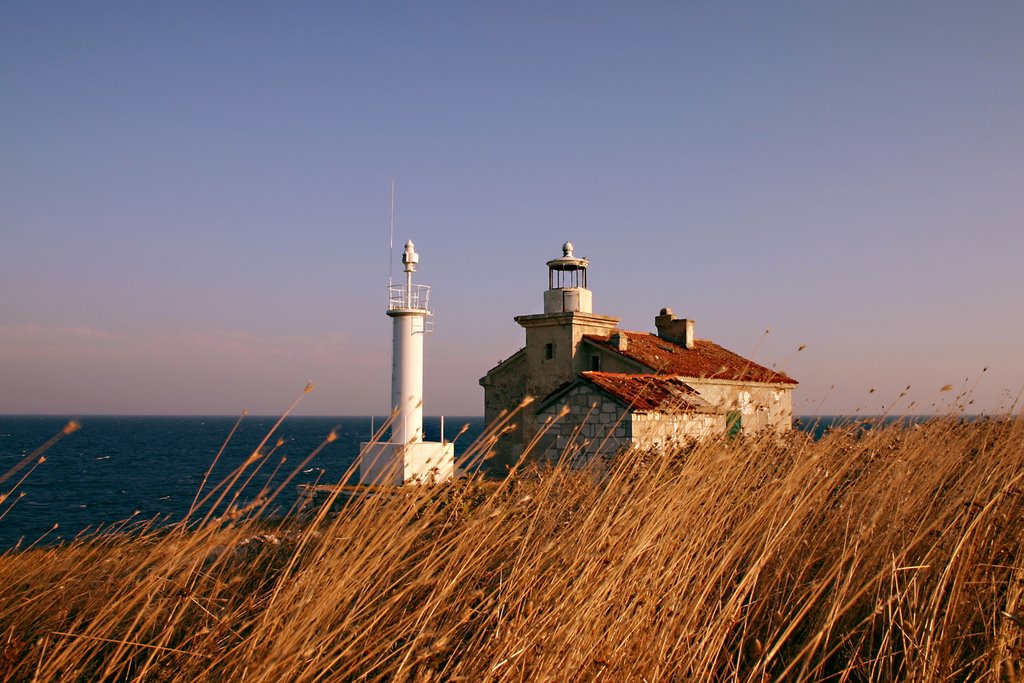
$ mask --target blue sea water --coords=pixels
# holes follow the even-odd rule
[[[237,419],[233,417],[124,417],[98,416],[79,418],[81,429],[67,436],[45,452],[45,461],[32,469],[35,460],[0,485],[0,495],[14,489],[14,493],[0,503],[0,553],[15,546],[48,545],[71,539],[84,531],[109,526],[128,519],[172,521],[181,519],[191,506],[206,473]],[[238,499],[242,503],[254,499],[270,481],[272,489],[295,471],[295,476],[274,502],[276,512],[285,512],[297,501],[297,484],[338,483],[358,455],[359,442],[368,440],[372,424],[379,426],[383,418],[357,417],[288,417],[269,442],[272,446],[280,436],[285,441],[262,466]],[[62,429],[70,418],[61,416],[0,416],[0,477]],[[274,424],[277,417],[245,417],[207,480],[205,492],[223,480],[253,452]],[[484,429],[482,417],[447,418],[445,436],[450,439],[466,424],[469,429],[455,440],[456,456],[461,456]],[[841,415],[799,419],[798,426],[819,438],[828,428],[852,420]],[[440,421],[437,417],[424,419],[425,438],[440,440]],[[307,464],[298,466],[335,430],[338,440],[328,444]]]
[[[180,520],[190,508],[205,475],[238,418],[232,417],[88,417],[76,418],[82,427],[44,452],[45,461],[31,469],[36,459],[0,485],[0,495],[15,489],[0,505],[0,553],[19,544],[22,548],[35,542],[45,545],[72,539],[83,531],[127,520]],[[297,484],[338,483],[357,456],[360,442],[368,440],[372,424],[380,426],[384,419],[365,417],[288,417],[269,441],[271,448],[280,436],[284,440],[239,497],[240,502],[255,499],[268,481],[276,488],[335,430],[338,437],[298,471],[273,504],[277,512],[285,512],[297,501]],[[0,416],[0,477],[63,429],[70,418],[61,416]],[[274,417],[245,417],[207,480],[206,491],[220,483],[252,453],[278,419]],[[445,418],[445,436],[452,440],[465,423],[469,429],[455,440],[457,458],[477,438],[483,427],[483,418]],[[424,418],[425,439],[440,439],[440,418]]]

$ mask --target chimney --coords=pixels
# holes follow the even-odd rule
[[[617,351],[626,351],[628,347],[628,337],[620,332],[615,332],[610,339],[611,344]]]
[[[658,336],[662,339],[675,343],[687,349],[694,349],[694,321],[689,319],[677,319],[670,308],[663,308],[655,319]]]

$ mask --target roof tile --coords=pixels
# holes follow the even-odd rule
[[[580,373],[580,378],[602,391],[619,399],[636,412],[658,411],[667,413],[678,412],[715,412],[714,407],[700,396],[695,390],[678,377],[647,374],[633,374],[590,371]]]
[[[675,375],[689,379],[712,379],[794,385],[799,384],[796,380],[744,358],[710,341],[697,339],[692,350],[663,339],[654,334],[642,332],[619,331],[615,334],[626,335],[627,344],[625,350],[620,350],[612,344],[610,335],[585,335],[585,339],[594,344],[638,362],[660,375]]]

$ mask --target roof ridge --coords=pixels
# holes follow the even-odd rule
[[[727,349],[711,340],[697,339],[691,349],[670,340],[664,339],[654,333],[618,330],[605,335],[584,335],[585,338],[607,350],[647,368],[658,374],[670,375],[699,380],[718,380],[781,385],[797,385],[798,381],[779,371],[767,367]],[[625,334],[628,342],[623,349],[612,342],[613,334]]]

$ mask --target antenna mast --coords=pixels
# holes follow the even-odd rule
[[[393,270],[393,243],[394,229],[395,207],[395,179],[393,176],[391,183],[390,225],[389,240],[389,291],[390,293],[390,288],[393,284],[393,280],[392,276]]]

